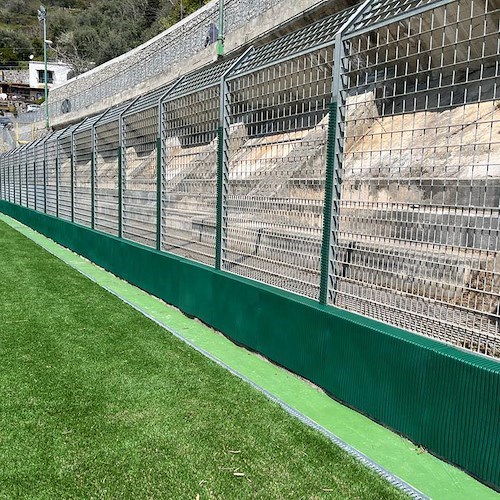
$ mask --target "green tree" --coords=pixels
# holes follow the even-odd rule
[[[11,30],[11,29],[0,28],[0,64],[5,65],[28,60],[29,56],[33,51],[33,46],[30,40],[20,31]]]

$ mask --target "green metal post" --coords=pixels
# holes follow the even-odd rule
[[[72,149],[70,159],[70,181],[71,201],[71,221],[74,222],[74,159],[73,146]]]
[[[28,149],[26,149],[25,157],[25,183],[26,187],[25,191],[26,201],[26,207],[29,207],[29,196],[28,177]]]
[[[217,56],[219,57],[223,56],[224,50],[224,0],[219,0],[219,18],[218,25],[217,48]]]
[[[44,152],[43,169],[44,189],[44,213],[47,213],[47,173],[46,168],[47,164],[46,151],[46,143],[44,143]]]
[[[224,165],[224,130],[222,125],[218,129],[218,138],[217,161],[217,190],[216,213],[216,250],[215,267],[219,270],[221,269],[222,255],[222,245],[223,201],[223,187],[224,177],[223,173]]]
[[[122,163],[122,150],[121,145],[117,148],[118,166],[118,237],[122,238],[122,224],[123,204],[122,195],[123,197],[122,176],[122,172],[123,168]]]
[[[16,198],[16,188],[14,171],[15,171],[14,157],[13,155],[12,164],[12,177],[13,195],[13,201],[15,204]]]
[[[56,176],[56,192],[55,196],[56,210],[56,217],[59,217],[59,161],[58,154],[55,160]]]
[[[18,158],[18,168],[19,188],[19,205],[22,206],[22,178],[21,159],[21,153],[20,151]]]
[[[8,158],[6,163],[6,167],[7,187],[7,194],[6,198],[10,203],[11,199],[11,195],[10,180],[10,168],[9,164],[10,162],[10,158]]]
[[[49,118],[48,95],[48,82],[47,59],[47,20],[45,15],[43,22],[43,33],[44,41],[43,39],[44,55],[44,80],[45,86],[44,84],[45,107],[46,121],[46,125],[47,131],[49,128]]]
[[[329,110],[329,117],[327,147],[325,198],[324,204],[321,261],[320,295],[319,299],[321,304],[326,304],[328,299],[328,284],[329,276],[331,221],[332,219],[332,201],[333,193],[334,171],[335,139],[337,108],[337,102],[333,101],[330,105]]]
[[[162,191],[161,160],[161,137],[157,137],[157,191],[156,224],[156,249],[161,251],[161,234],[162,212],[161,202],[162,198],[161,195]]]
[[[37,188],[36,169],[36,150],[34,147],[33,152],[33,176],[34,196],[34,204],[33,209],[36,210],[37,204]]]
[[[93,148],[91,160],[91,228],[94,229],[95,225],[95,161],[94,146]]]

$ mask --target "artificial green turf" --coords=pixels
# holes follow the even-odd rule
[[[197,498],[297,498],[400,498],[404,495],[358,463],[318,433],[306,427],[256,391],[195,351],[12,229],[0,222],[0,498]]]

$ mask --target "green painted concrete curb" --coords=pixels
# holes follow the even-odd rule
[[[199,322],[188,318],[178,310],[115,276],[8,216],[0,214],[0,219],[71,266],[90,277],[159,321],[166,324],[188,340],[245,376],[264,389],[322,426],[380,465],[430,497],[436,499],[481,499],[498,498],[498,494],[458,469],[438,459],[401,437],[357,412],[335,401],[307,382],[243,348],[237,346],[225,337]]]

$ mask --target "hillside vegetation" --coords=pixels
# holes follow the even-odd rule
[[[43,0],[43,5],[47,8],[48,30],[47,38],[54,42],[49,52],[49,57],[65,61],[72,66],[75,74],[81,73],[95,65],[101,64],[141,44],[177,22],[187,15],[205,4],[209,0],[96,0]],[[40,0],[5,0],[0,7],[0,66],[16,66],[26,64],[31,54],[37,59],[43,59],[42,29],[37,17],[37,11],[40,5]]]

